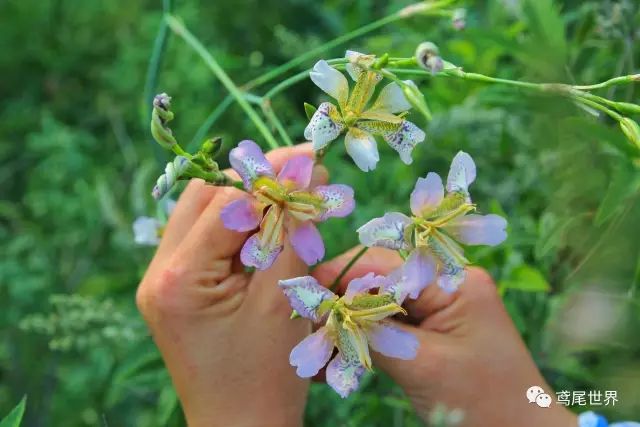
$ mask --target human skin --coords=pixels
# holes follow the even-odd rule
[[[162,355],[182,404],[189,426],[301,426],[308,390],[308,381],[298,378],[288,361],[291,349],[310,332],[311,326],[306,319],[289,320],[291,309],[277,284],[278,280],[307,274],[308,268],[287,245],[270,270],[246,274],[237,257],[247,234],[224,229],[220,217],[220,210],[231,201],[247,195],[234,188],[211,187],[200,180],[192,180],[181,196],[163,234],[162,241],[139,286],[136,300]],[[410,322],[401,325],[416,334],[421,344],[415,361],[388,359],[373,352],[374,364],[385,371],[403,387],[421,417],[426,420],[431,407],[440,402],[451,408],[462,408],[466,413],[465,426],[481,427],[488,426],[576,426],[576,417],[559,404],[544,409],[527,402],[524,392],[532,385],[538,385],[551,393],[507,314],[490,277],[481,269],[471,268],[466,281],[454,295],[447,295],[434,285],[428,286],[418,299],[407,303]],[[370,272],[387,275],[402,262],[395,252],[376,248],[369,250],[342,280],[342,286],[352,279]],[[329,285],[358,248],[319,266],[313,273],[322,284]],[[275,151],[266,155],[277,171],[292,156],[302,154],[311,156],[311,147],[307,144]],[[327,182],[326,169],[318,167],[312,179],[316,185]]]
[[[466,280],[457,292],[448,295],[434,284],[427,287],[417,299],[406,304],[408,315],[403,323],[397,322],[400,327],[415,334],[420,343],[417,358],[408,361],[388,358],[373,352],[374,365],[387,373],[403,388],[421,418],[427,420],[430,412],[436,404],[443,403],[448,408],[460,408],[465,412],[464,427],[506,427],[517,426],[576,427],[578,418],[563,406],[554,403],[547,409],[528,402],[525,396],[526,390],[533,385],[540,386],[553,397],[553,391],[543,378],[504,307],[491,277],[482,268],[468,268]],[[342,280],[340,286],[344,288],[351,279],[370,272],[386,275],[403,263],[395,252],[379,248],[369,250]],[[313,274],[320,283],[329,285],[359,248],[355,249],[318,267]]]

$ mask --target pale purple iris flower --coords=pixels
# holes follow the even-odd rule
[[[476,178],[476,165],[468,154],[461,151],[453,159],[446,184],[446,193],[442,180],[438,174],[431,172],[424,178],[418,179],[410,198],[412,217],[396,212],[387,213],[382,217],[373,219],[358,229],[361,244],[369,247],[376,246],[397,250],[408,254],[400,279],[410,282],[413,289],[421,289],[436,279],[439,286],[447,292],[454,292],[465,279],[465,266],[470,263],[464,256],[461,244],[494,246],[503,242],[507,236],[506,229],[507,223],[505,219],[495,214],[483,215],[469,213],[475,211],[475,205],[471,202],[468,187]],[[414,298],[418,295],[410,295]]]
[[[371,370],[372,366],[369,348],[386,356],[406,360],[415,359],[419,342],[414,335],[398,328],[385,319],[398,313],[407,314],[401,305],[406,297],[413,291],[391,277],[377,276],[371,273],[365,276],[351,281],[347,287],[344,295],[340,297],[321,285],[311,276],[299,277],[280,281],[279,285],[289,300],[291,307],[301,316],[318,323],[325,322],[325,324],[294,347],[290,355],[290,364],[296,368],[297,375],[303,378],[313,377],[328,363],[326,371],[326,381],[343,399],[358,388],[360,378],[366,370]],[[330,361],[334,348],[338,349],[336,356]]]
[[[345,57],[350,61],[345,68],[355,84],[350,92],[347,77],[323,60],[317,62],[310,73],[311,80],[321,89],[337,101],[337,106],[329,102],[323,102],[315,112],[304,132],[305,138],[312,141],[314,150],[321,150],[345,132],[345,149],[360,169],[366,172],[375,168],[380,158],[374,136],[381,136],[392,148],[398,152],[402,161],[406,164],[412,164],[411,153],[415,146],[425,139],[425,133],[410,121],[404,119],[405,113],[412,108],[399,83],[392,82],[381,89],[375,101],[371,102],[377,84],[383,78],[380,74],[367,68],[375,61],[374,55],[366,55],[353,51],[347,51]],[[402,85],[416,86],[412,81],[403,81]]]
[[[310,188],[313,165],[313,160],[306,156],[293,157],[287,161],[277,176],[258,145],[254,141],[246,140],[241,142],[230,153],[229,157],[232,168],[239,174],[247,191],[252,197],[235,200],[222,209],[221,218],[226,228],[242,232],[250,231],[259,227],[259,230],[248,239],[241,250],[241,260],[244,265],[263,270],[271,266],[283,247],[286,233],[293,248],[302,260],[309,265],[313,265],[324,257],[325,250],[323,240],[315,224],[330,217],[343,217],[349,215],[355,207],[354,193],[351,187],[339,184],[320,186]]]

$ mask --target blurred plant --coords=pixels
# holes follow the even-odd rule
[[[81,351],[101,345],[114,346],[131,343],[145,335],[141,322],[132,322],[128,315],[117,310],[112,301],[108,300],[99,301],[76,294],[70,295],[54,295],[49,298],[54,311],[48,314],[33,314],[24,318],[20,324],[21,329],[35,332],[49,336],[49,349],[57,351]]]

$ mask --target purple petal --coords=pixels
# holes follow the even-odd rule
[[[390,277],[395,284],[389,291],[393,293],[399,305],[401,304],[407,296],[412,299],[416,299],[422,290],[434,280],[436,271],[436,261],[426,248],[416,248],[410,254],[403,266],[393,272]]]
[[[347,185],[339,184],[334,184],[326,186],[319,186],[314,188],[313,192],[322,197],[323,212],[318,219],[319,221],[323,221],[331,217],[344,217],[350,214],[353,210],[355,206],[354,195],[353,189]]]
[[[304,137],[313,142],[313,149],[317,151],[327,146],[332,141],[338,137],[344,128],[340,115],[335,105],[328,102],[323,102],[317,109],[304,131]]]
[[[245,266],[254,267],[259,270],[264,270],[270,267],[278,256],[282,249],[282,246],[270,247],[261,245],[260,239],[258,234],[254,234],[245,242],[240,255],[241,261]]]
[[[353,279],[348,285],[345,292],[344,297],[345,302],[350,303],[356,295],[367,293],[370,289],[379,288],[383,288],[390,285],[389,281],[390,280],[383,276],[377,276],[371,272],[360,278]]]
[[[419,178],[411,194],[410,199],[411,210],[414,215],[419,216],[426,211],[434,209],[441,203],[444,197],[444,188],[442,180],[438,174],[431,172],[427,174],[426,178]]]
[[[345,359],[340,351],[328,365],[326,371],[326,378],[327,384],[331,386],[342,398],[346,398],[347,396],[358,388],[360,378],[366,369],[360,364],[357,358]]]
[[[460,217],[454,219],[447,224],[446,230],[460,242],[469,245],[485,245],[494,246],[500,244],[506,239],[507,235],[506,231],[507,223],[503,217],[494,214],[484,215],[472,214]]]
[[[309,157],[301,155],[292,158],[287,161],[278,175],[278,181],[288,187],[290,185],[296,190],[306,189],[309,185],[311,180],[313,165],[313,160]]]
[[[375,169],[376,165],[379,160],[379,155],[376,142],[373,136],[369,133],[355,127],[351,127],[347,133],[345,139],[346,150],[359,168],[366,172]]]
[[[411,360],[416,358],[419,343],[414,334],[405,331],[387,323],[381,323],[377,324],[373,324],[367,332],[367,335],[370,346],[376,351],[386,356],[406,360]]]
[[[322,367],[328,362],[332,354],[334,346],[333,342],[328,336],[328,331],[326,327],[322,327],[312,334],[308,336],[291,350],[289,360],[291,365],[297,368],[296,372],[299,377],[304,378],[312,377],[317,374]]]
[[[316,226],[310,220],[302,223],[294,230],[289,230],[289,238],[294,250],[303,261],[308,265],[313,265],[320,261],[324,257],[325,251],[323,240]]]
[[[372,219],[357,230],[360,241],[364,246],[370,247],[377,246],[397,250],[410,248],[405,240],[404,235],[405,228],[411,223],[411,219],[401,213],[393,212],[386,213],[383,217]]]
[[[453,159],[447,179],[447,192],[461,192],[468,195],[468,186],[476,179],[476,167],[474,162],[470,155],[460,150]]]
[[[310,319],[317,322],[321,319],[316,312],[321,303],[325,300],[334,298],[335,296],[332,292],[318,283],[316,279],[310,276],[304,276],[295,278],[279,281],[279,285],[287,297],[292,308],[303,317]]]
[[[254,142],[250,140],[244,140],[239,143],[237,147],[231,150],[229,156],[230,163],[232,167],[240,176],[243,181],[244,185],[247,190],[251,191],[253,183],[258,176],[274,176],[274,172],[272,166],[267,160],[259,146]]]
[[[224,225],[228,229],[241,232],[253,230],[259,225],[261,219],[258,211],[252,201],[246,198],[242,198],[231,202],[224,207],[221,212],[220,215]]]

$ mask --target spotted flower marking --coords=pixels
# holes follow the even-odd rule
[[[432,172],[417,181],[410,198],[412,217],[397,212],[387,213],[383,217],[373,219],[358,229],[359,236],[361,243],[368,247],[377,246],[409,252],[400,276],[414,289],[422,289],[435,278],[439,286],[449,292],[454,292],[465,279],[465,267],[469,262],[464,255],[462,244],[495,246],[503,242],[507,236],[505,219],[495,214],[483,215],[474,214],[475,206],[472,202],[467,187],[476,179],[476,168],[472,158],[467,153],[459,152],[453,159],[446,183],[446,191],[440,176]]]
[[[349,186],[337,184],[310,188],[313,165],[313,160],[305,156],[297,156],[288,161],[277,176],[258,145],[246,139],[230,152],[230,164],[241,177],[245,188],[251,196],[230,202],[221,212],[221,217],[226,228],[242,232],[258,229],[245,243],[241,251],[241,260],[244,265],[263,270],[271,266],[283,248],[286,234],[293,248],[303,261],[312,266],[324,257],[325,250],[323,240],[315,224],[331,217],[343,217],[349,215],[355,207],[353,190]]]
[[[321,103],[304,131],[304,137],[313,142],[314,150],[321,150],[345,132],[346,150],[360,169],[367,171],[375,169],[379,156],[376,142],[374,136],[379,135],[399,154],[402,161],[407,164],[412,164],[411,153],[414,147],[425,139],[425,133],[414,124],[404,119],[404,115],[411,107],[398,83],[393,82],[382,88],[376,100],[370,103],[376,86],[381,79],[381,75],[366,68],[373,64],[375,57],[348,50],[345,57],[351,61],[346,66],[347,72],[356,84],[350,93],[347,77],[323,60],[317,62],[310,74],[312,81],[321,89],[337,101],[337,106],[329,102]],[[403,83],[414,85],[410,80]]]
[[[351,281],[344,295],[340,297],[322,286],[311,275],[280,281],[279,285],[287,297],[293,309],[302,316],[318,323],[325,321],[324,325],[293,348],[290,357],[290,362],[300,377],[306,378],[316,375],[323,366],[327,365],[326,374],[327,382],[343,399],[358,388],[360,378],[366,370],[373,370],[369,348],[387,356],[407,360],[415,358],[418,346],[418,342],[415,336],[394,326],[384,319],[399,313],[407,314],[401,305],[411,291],[390,277],[369,275]],[[330,361],[334,348],[338,349],[336,356]]]

